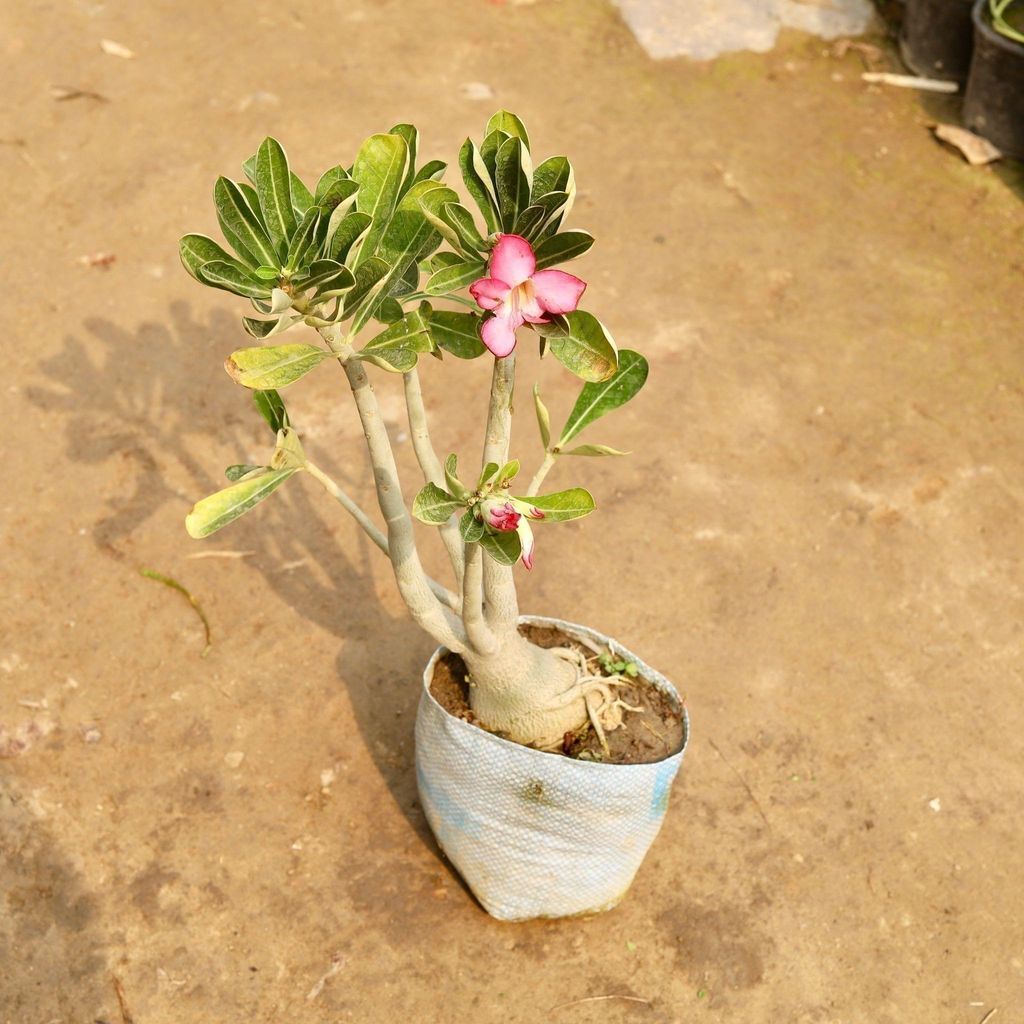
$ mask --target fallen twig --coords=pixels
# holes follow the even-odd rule
[[[743,786],[766,826],[771,830],[771,825],[760,803],[757,799],[751,788],[739,771],[731,764],[714,741],[709,739],[709,744],[723,761],[727,765]]]
[[[248,557],[256,553],[252,551],[228,550],[206,550],[192,553],[185,556],[188,559],[220,558],[229,559],[236,559]]]
[[[77,87],[65,86],[51,86],[50,91],[52,98],[59,102],[85,98],[105,103],[110,101],[107,97],[93,90],[85,89]]]
[[[115,975],[111,975],[113,984],[118,1001],[123,1024],[134,1024],[133,1018],[128,1006],[123,984],[119,978]]]
[[[581,998],[559,1004],[550,1008],[548,1013],[569,1007],[589,1003],[613,1000],[620,1000],[638,1003],[650,1006],[651,1001],[640,997],[626,995],[608,994]]]
[[[905,88],[909,88],[942,93],[956,93],[959,88],[958,83],[907,75],[897,74],[886,72],[863,72],[861,76],[862,80],[871,83],[885,84]]]
[[[323,990],[328,980],[335,975],[345,966],[346,962],[345,958],[339,953],[335,953],[332,957],[330,966],[326,972],[320,977],[307,994],[306,1001],[312,1001],[319,997]]]
[[[143,568],[138,571],[143,577],[157,581],[181,593],[188,601],[198,615],[204,627],[206,644],[200,657],[206,657],[212,646],[212,636],[210,624],[204,611],[195,596],[181,584],[172,578],[152,570]]]

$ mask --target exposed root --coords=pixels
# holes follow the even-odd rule
[[[581,651],[570,648],[552,648],[552,654],[574,665],[577,671],[577,677],[572,685],[555,699],[555,706],[561,708],[582,698],[586,709],[589,722],[599,740],[602,749],[607,756],[610,752],[606,734],[622,726],[624,711],[641,713],[644,708],[633,706],[615,696],[614,688],[631,685],[633,681],[620,675],[595,674],[593,670],[596,666],[592,664],[602,652],[596,649],[594,656],[589,658]],[[542,749],[556,749],[560,744],[555,744]]]

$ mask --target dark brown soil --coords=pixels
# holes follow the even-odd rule
[[[567,733],[562,755],[576,759],[618,764],[652,763],[663,759],[679,750],[683,742],[683,717],[663,693],[641,676],[617,690],[620,698],[632,707],[640,707],[642,711],[625,713],[622,726],[605,734],[609,750],[606,754],[594,729],[588,724],[581,733]],[[452,715],[480,727],[469,705],[469,677],[462,657],[449,652],[438,661],[431,684],[431,692],[440,705]],[[592,657],[593,653],[557,628],[528,625],[519,627],[522,635],[539,647],[568,646]],[[593,659],[594,673],[610,675]]]

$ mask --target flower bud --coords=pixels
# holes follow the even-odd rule
[[[545,518],[545,514],[543,511],[527,501],[519,498],[512,498],[511,502],[516,511],[535,520],[541,520]]]
[[[501,532],[509,532],[517,530],[522,515],[513,506],[512,502],[508,500],[488,499],[481,503],[481,512],[483,522],[492,529]]]

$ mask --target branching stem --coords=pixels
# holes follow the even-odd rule
[[[508,460],[511,426],[513,392],[515,376],[515,352],[503,358],[495,358],[493,371],[482,464],[492,462],[500,466]],[[488,626],[497,633],[508,633],[515,630],[518,619],[518,603],[512,567],[501,565],[489,556],[483,562],[483,584],[485,600],[485,615]]]
[[[557,456],[549,451],[545,453],[545,457],[533,478],[526,492],[526,496],[531,497],[537,495],[541,485],[549,472],[555,463]]]
[[[332,496],[341,504],[379,549],[390,558],[390,554],[388,540],[372,521],[362,508],[331,478],[318,467],[307,460],[306,469],[324,488]],[[454,611],[458,612],[460,608],[459,597],[436,581],[428,577],[428,585],[437,598]]]
[[[403,496],[390,440],[371,384],[361,361],[355,357],[350,337],[343,337],[337,324],[320,329],[321,336],[340,359],[351,388],[366,440],[373,469],[378,501],[387,529],[388,552],[400,593],[414,620],[438,642],[459,653],[465,650],[467,641],[461,618],[440,601],[431,589],[416,548],[412,522]]]
[[[431,482],[443,489],[446,485],[443,468],[430,439],[428,422],[417,370],[414,368],[403,375],[410,430],[414,450],[426,482]],[[458,527],[457,517],[453,515],[440,529],[441,537],[457,580],[462,587],[464,561],[464,546]]]
[[[491,559],[485,559],[483,551],[479,543],[470,543],[467,547],[463,586],[463,620],[470,645],[477,653],[484,655],[493,653],[498,647],[498,641],[484,619],[482,601],[483,596],[482,579],[483,563]]]

